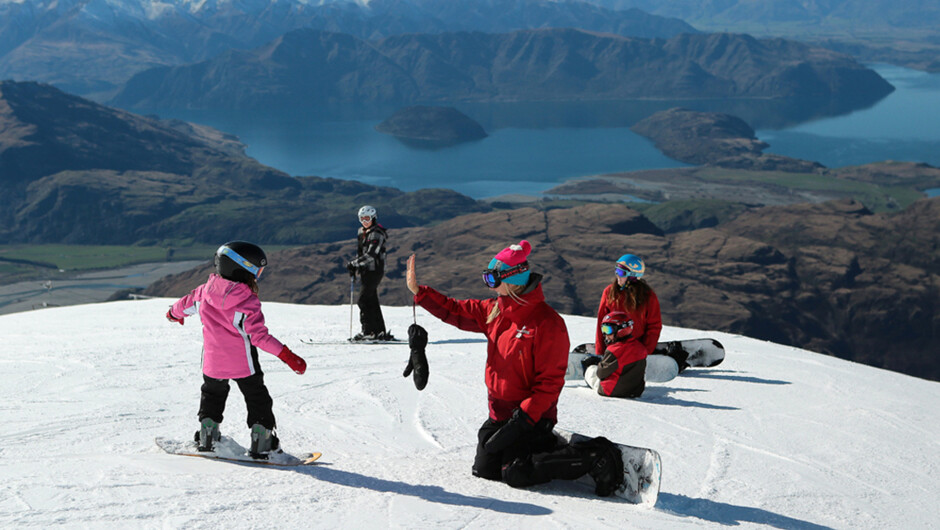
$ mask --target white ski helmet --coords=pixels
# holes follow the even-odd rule
[[[377,213],[375,208],[369,205],[363,205],[358,211],[358,218],[361,219],[365,217],[369,217],[373,219],[377,218]]]

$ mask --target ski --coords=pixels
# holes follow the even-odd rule
[[[299,340],[304,344],[311,345],[369,345],[392,344],[408,344],[408,341],[395,339],[396,340],[356,340],[348,339],[339,341],[335,340],[330,340],[322,341],[310,339],[303,339]]]

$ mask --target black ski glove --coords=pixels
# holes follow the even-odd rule
[[[595,365],[599,364],[601,360],[601,356],[597,355],[591,355],[586,357],[581,361],[582,371],[585,372],[589,366]]]
[[[358,268],[358,266],[353,262],[351,261],[346,264],[346,268],[350,276],[354,276],[357,274]]]
[[[498,430],[485,442],[484,447],[485,452],[490,453],[497,453],[503,451],[515,443],[525,434],[531,432],[534,428],[534,421],[520,408],[516,408],[513,412],[511,419]]]
[[[424,389],[428,381],[429,371],[429,367],[426,356],[425,350],[428,340],[427,331],[422,327],[416,324],[412,324],[408,330],[410,351],[411,350],[409,361],[403,373],[403,377],[407,377],[413,372],[413,380],[416,387],[419,391]]]

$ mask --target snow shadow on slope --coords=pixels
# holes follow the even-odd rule
[[[725,375],[739,373],[732,370],[711,370],[687,370],[682,373],[680,377],[687,378],[717,379],[740,382],[774,385],[788,385],[793,383],[789,381],[766,379],[751,376],[731,375]]]
[[[368,489],[372,491],[417,497],[427,501],[436,503],[486,509],[502,513],[524,515],[548,515],[554,512],[550,509],[537,505],[519,502],[513,502],[484,497],[475,497],[446,491],[439,486],[409,484],[402,482],[372,477],[352,472],[321,467],[303,469],[302,472],[318,480],[347,487]]]
[[[646,387],[641,400],[647,402],[655,404],[685,407],[695,407],[716,410],[741,410],[737,407],[710,404],[696,401],[688,401],[671,396],[670,394],[678,392],[705,392],[704,390],[694,389],[686,389],[656,386],[658,387]]]
[[[817,530],[833,530],[829,527],[801,520],[778,514],[757,508],[733,505],[706,499],[688,497],[683,495],[660,492],[656,508],[680,516],[693,517],[727,526],[737,526],[743,523],[754,523],[782,529]]]

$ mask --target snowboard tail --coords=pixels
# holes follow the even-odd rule
[[[673,345],[678,345],[688,356],[686,362],[689,367],[711,367],[716,366],[724,360],[725,356],[725,350],[722,344],[714,339],[706,338],[704,339],[695,339],[675,341],[659,342],[656,347],[653,353],[665,355]]]
[[[655,506],[660,489],[661,475],[661,458],[658,452],[651,449],[636,447],[623,444],[614,443],[621,451],[624,469],[624,482],[613,494],[626,500],[631,503],[651,507]],[[556,428],[554,433],[567,444],[590,440],[588,436]],[[594,488],[595,484],[590,475],[585,475],[576,481]]]
[[[155,438],[156,445],[169,454],[244,463],[272,466],[289,467],[315,464],[322,454],[318,452],[307,453],[300,456],[296,456],[282,452],[276,452],[269,454],[267,459],[260,459],[252,458],[247,449],[228,436],[222,436],[220,440],[214,443],[214,451],[204,452],[198,451],[196,443],[192,441],[180,441],[162,437]]]

